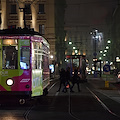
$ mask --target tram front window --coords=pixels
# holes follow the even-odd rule
[[[30,48],[28,47],[21,47],[21,51],[20,62],[20,68],[23,69],[29,69],[30,67]]]
[[[17,46],[3,46],[3,55],[2,53],[3,57],[3,61],[2,64],[3,66],[2,65],[3,69],[17,69],[18,67],[18,53]]]
[[[73,68],[78,68],[79,66],[79,59],[73,59]]]

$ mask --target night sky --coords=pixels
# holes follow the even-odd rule
[[[66,0],[67,4],[67,6],[65,14],[65,20],[66,26],[70,26],[83,25],[96,25],[105,24],[107,19],[108,20],[111,19],[113,13],[117,5],[117,0]]]

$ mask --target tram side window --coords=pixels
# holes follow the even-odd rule
[[[21,51],[20,62],[20,68],[23,69],[29,69],[30,67],[30,48],[28,47],[21,47]]]
[[[42,48],[41,50],[42,46],[41,43],[33,42],[32,45],[32,69],[42,69]]]
[[[43,68],[42,63],[42,55],[39,54],[38,57],[38,69],[42,69]]]
[[[18,53],[17,46],[3,46],[3,55],[2,53],[3,57],[3,61],[2,65],[3,69],[17,69],[18,67]]]
[[[42,69],[42,55],[36,52],[32,59],[32,68],[35,69]]]

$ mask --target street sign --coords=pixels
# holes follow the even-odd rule
[[[95,56],[97,56],[97,53],[95,52],[92,54]]]
[[[110,74],[110,65],[108,64],[104,65],[103,68],[104,74]]]

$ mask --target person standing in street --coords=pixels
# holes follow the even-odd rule
[[[80,84],[79,86],[80,82],[80,77],[78,75],[78,70],[76,68],[74,71],[74,74],[72,78],[72,84],[73,84],[71,88],[71,92],[75,92],[72,90],[75,84],[77,84],[78,90],[78,92],[82,91],[80,89]]]
[[[85,57],[84,59],[83,57],[81,70],[82,80],[86,81],[86,62]]]
[[[64,88],[63,88],[62,92],[67,92],[66,83],[67,82],[66,79],[66,71],[62,68],[60,72],[60,83],[59,88],[57,92],[61,92],[60,91],[63,83]]]

